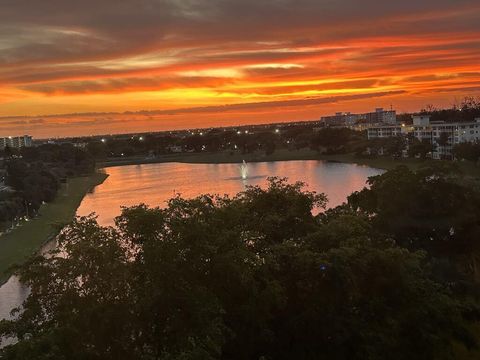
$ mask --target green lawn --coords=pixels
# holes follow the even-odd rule
[[[107,175],[103,173],[95,173],[90,176],[73,178],[68,180],[68,184],[63,185],[53,202],[43,205],[40,210],[40,215],[34,219],[27,222],[23,222],[13,230],[0,236],[0,284],[7,280],[10,274],[9,268],[13,265],[20,264],[27,258],[33,254],[44,244],[55,236],[58,230],[57,225],[64,224],[70,221],[74,216],[77,209],[86,193],[95,186],[102,183],[106,179]]]

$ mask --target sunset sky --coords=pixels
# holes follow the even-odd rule
[[[480,96],[480,2],[459,0],[405,0],[401,1],[347,0],[84,0],[1,0],[0,5],[0,135],[31,134],[36,137],[46,137],[146,131],[314,119],[338,111],[369,111],[377,107],[396,108],[398,112],[415,111],[428,104],[447,106],[467,95]]]

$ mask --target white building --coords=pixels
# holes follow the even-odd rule
[[[11,137],[13,136],[5,137],[0,137],[0,149],[4,149],[7,147],[14,148],[18,149],[24,147],[31,147],[32,145],[32,137],[28,135],[23,135],[25,136],[21,136]]]
[[[372,126],[367,129],[368,135],[368,140],[379,138],[385,138],[406,135],[412,131],[412,127],[403,125],[378,125],[376,126]]]
[[[379,124],[383,123],[392,125],[396,124],[396,110],[385,110],[382,108],[376,108],[374,112],[364,113],[358,114],[347,112],[337,112],[335,115],[322,117],[321,120],[325,125],[330,126],[352,126],[358,123],[369,124]]]
[[[454,145],[465,142],[480,142],[480,117],[473,122],[449,123],[443,121],[439,122],[431,122],[429,116],[413,116],[413,126],[392,126],[388,125],[382,126],[378,126],[368,129],[368,139],[383,138],[410,134],[421,141],[428,141],[435,147],[432,156],[434,159],[452,158],[452,150]]]

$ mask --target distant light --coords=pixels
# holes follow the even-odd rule
[[[245,134],[248,134],[250,132],[247,130],[245,130]]]
[[[241,133],[241,131],[237,131],[237,134],[240,135]]]
[[[279,133],[281,131],[279,129],[275,129],[275,133]]]
[[[124,153],[121,153],[121,156],[124,156]]]
[[[145,140],[144,139],[142,136],[138,139],[141,141]]]
[[[105,137],[104,139],[103,137],[101,140],[102,143],[105,143],[106,141]]]
[[[234,145],[234,148],[237,149],[238,148],[237,145]]]
[[[203,132],[200,132],[200,136],[203,136]]]

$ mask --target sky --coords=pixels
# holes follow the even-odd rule
[[[480,2],[459,0],[406,0],[400,1],[352,0],[157,0],[0,0],[0,136],[26,134],[41,138],[52,137],[150,131],[318,119],[322,116],[339,111],[364,112],[379,107],[394,108],[399,112],[417,111],[430,103],[438,107],[449,107],[466,96],[480,96]]]

